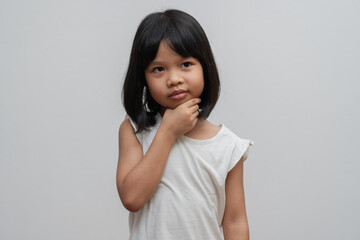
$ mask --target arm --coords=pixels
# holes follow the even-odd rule
[[[197,121],[199,99],[191,99],[172,110],[168,109],[165,113],[161,124],[146,154],[143,156],[142,148],[128,119],[124,120],[119,129],[119,155],[117,173],[117,186],[119,195],[124,207],[130,211],[138,211],[151,197],[155,191],[159,183],[165,167],[168,156],[177,136],[187,132],[193,128]]]
[[[224,216],[223,221],[223,228],[224,236],[226,240],[249,240],[249,229],[246,212],[244,192],[243,181],[243,162],[246,158],[248,154],[244,154],[244,155],[232,170],[228,174],[225,185],[226,195],[226,203]]]

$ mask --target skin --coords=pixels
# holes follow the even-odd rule
[[[149,65],[145,71],[145,76],[150,93],[153,99],[162,106],[163,111],[167,109],[173,109],[190,99],[194,98],[198,98],[201,94],[204,88],[203,70],[201,64],[197,59],[192,57],[184,58],[172,50],[165,41],[161,41],[157,54],[154,60]],[[180,99],[173,99],[168,95],[179,90],[186,92],[186,96]]]
[[[245,200],[243,182],[243,161],[247,158],[247,153],[245,153],[241,160],[235,166],[228,174],[225,185],[226,196],[226,200],[225,211],[223,219],[223,228],[224,236],[226,240],[249,240],[249,228],[248,224],[245,204]]]
[[[183,135],[197,139],[208,139],[215,135],[221,128],[204,119],[198,120],[199,99],[204,87],[203,70],[199,61],[194,58],[184,58],[172,50],[165,41],[162,41],[155,58],[145,70],[145,76],[151,95],[162,107],[162,120],[158,130],[147,152],[143,155],[142,148],[128,119],[124,120],[119,129],[119,154],[117,174],[117,186],[120,198],[126,209],[133,212],[139,211],[153,195],[160,181],[171,149],[177,137]],[[226,181],[226,204],[223,225],[224,235],[226,240],[236,239],[241,240],[249,239],[249,233],[245,207],[243,180],[243,162],[242,160],[229,172]],[[171,94],[179,90],[183,91],[179,96],[175,97]]]

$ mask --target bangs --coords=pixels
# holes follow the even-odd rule
[[[159,15],[148,24],[147,23],[147,27],[143,29],[142,33],[139,39],[140,41],[137,55],[142,57],[138,60],[141,64],[142,69],[146,69],[152,60],[155,58],[161,41],[165,41],[171,49],[183,57],[192,57],[197,58],[201,63],[201,46],[198,44],[202,42],[200,38],[196,33],[196,31],[199,31],[195,25],[189,26],[189,22],[182,19],[172,19],[164,14]],[[192,31],[190,30],[195,29]]]

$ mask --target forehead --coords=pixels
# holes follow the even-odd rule
[[[162,40],[159,45],[155,58],[150,62],[150,65],[154,65],[155,64],[164,62],[169,61],[179,61],[184,59],[185,57],[182,56],[176,52],[170,47],[168,42],[164,40]]]

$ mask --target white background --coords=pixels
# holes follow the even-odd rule
[[[132,41],[138,24],[148,13],[169,8],[178,8],[192,14],[203,27],[211,43],[221,77],[222,90],[220,99],[210,118],[214,124],[223,123],[241,137],[256,141],[245,164],[245,179],[246,201],[251,239],[258,240],[310,240],[360,239],[359,151],[360,21],[360,0],[297,0],[192,1],[145,1],[25,0],[0,0],[0,116],[0,240],[75,239],[124,239],[128,237],[127,214],[118,197],[115,182],[118,151],[118,128],[124,117],[124,111],[121,102],[121,88],[127,66]]]

